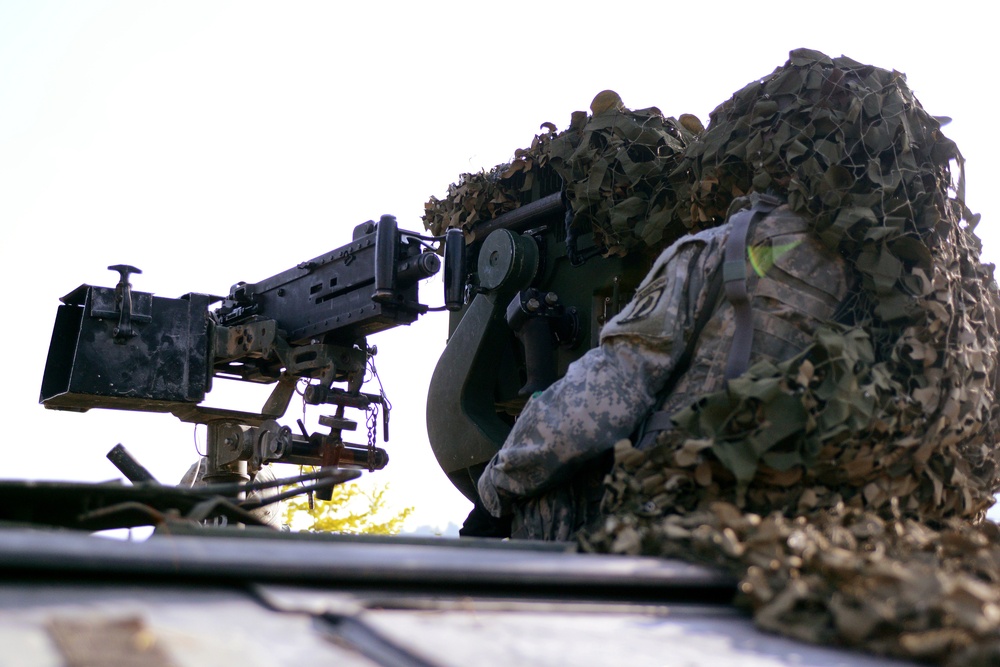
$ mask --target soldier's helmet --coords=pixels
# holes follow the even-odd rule
[[[956,146],[940,133],[941,119],[926,112],[906,85],[905,74],[862,64],[845,57],[831,58],[814,50],[793,50],[787,63],[765,77],[748,84],[712,112],[707,130],[686,149],[683,163],[676,172],[675,189],[687,188],[686,198],[690,203],[688,226],[696,229],[719,224],[734,198],[754,192],[770,192],[785,197],[795,211],[820,218],[818,227],[832,224],[831,216],[850,205],[866,206],[871,195],[886,193],[891,207],[908,205],[911,212],[924,205],[943,207],[948,194],[925,186],[925,173],[930,165],[948,175],[949,161],[960,159]],[[897,215],[905,211],[883,212]]]

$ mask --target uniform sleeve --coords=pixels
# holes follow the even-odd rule
[[[674,246],[661,256],[629,305],[604,328],[601,344],[569,367],[565,376],[527,403],[500,451],[488,463],[477,485],[484,507],[497,517],[510,513],[512,502],[538,495],[568,479],[588,461],[611,449],[616,441],[630,436],[655,403],[658,395],[684,348],[686,335],[694,321],[704,277],[708,271],[701,241]]]

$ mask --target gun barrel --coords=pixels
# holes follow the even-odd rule
[[[484,240],[494,231],[498,229],[506,229],[518,232],[524,231],[535,226],[540,222],[556,214],[565,211],[560,192],[552,194],[503,214],[489,221],[473,226],[476,240]]]

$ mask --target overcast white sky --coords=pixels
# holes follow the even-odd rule
[[[120,476],[103,455],[121,441],[163,481],[176,481],[195,457],[193,428],[169,416],[93,411],[83,415],[45,410],[36,403],[57,299],[82,283],[112,286],[117,278],[104,267],[124,262],[141,268],[133,287],[172,298],[188,292],[225,293],[238,280],[257,281],[348,242],[354,225],[390,212],[407,229],[420,230],[423,204],[432,195],[441,196],[458,175],[506,161],[548,120],[564,129],[573,110],[586,109],[597,91],[614,88],[630,108],[657,106],[669,115],[692,112],[707,122],[709,111],[747,83],[784,63],[791,48],[807,47],[904,72],[925,109],[955,119],[945,130],[967,157],[968,205],[981,214],[988,262],[1000,255],[990,183],[997,183],[995,24],[982,2],[839,3],[519,2],[383,2],[349,7],[331,2],[59,2],[0,0],[0,284],[4,286],[0,404],[4,409],[0,478],[103,480]],[[391,482],[395,504],[419,510],[408,525],[460,523],[470,507],[439,471],[427,444],[424,422],[425,388],[445,338],[445,315],[429,315],[415,325],[376,336],[378,369],[394,406],[389,468],[373,478]],[[439,304],[440,282],[424,290],[424,300]],[[258,409],[256,395],[230,407]]]

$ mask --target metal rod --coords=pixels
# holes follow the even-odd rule
[[[354,479],[361,474],[355,470],[337,470],[322,470],[286,478],[282,478],[260,482],[235,483],[231,484],[216,484],[197,486],[187,489],[190,493],[207,496],[215,495],[224,496],[233,496],[239,493],[248,493],[253,491],[295,484],[306,481],[330,479],[336,479],[338,483]]]
[[[134,483],[141,483],[145,482],[158,483],[154,476],[131,455],[123,445],[119,443],[108,452],[106,456],[128,480]]]

